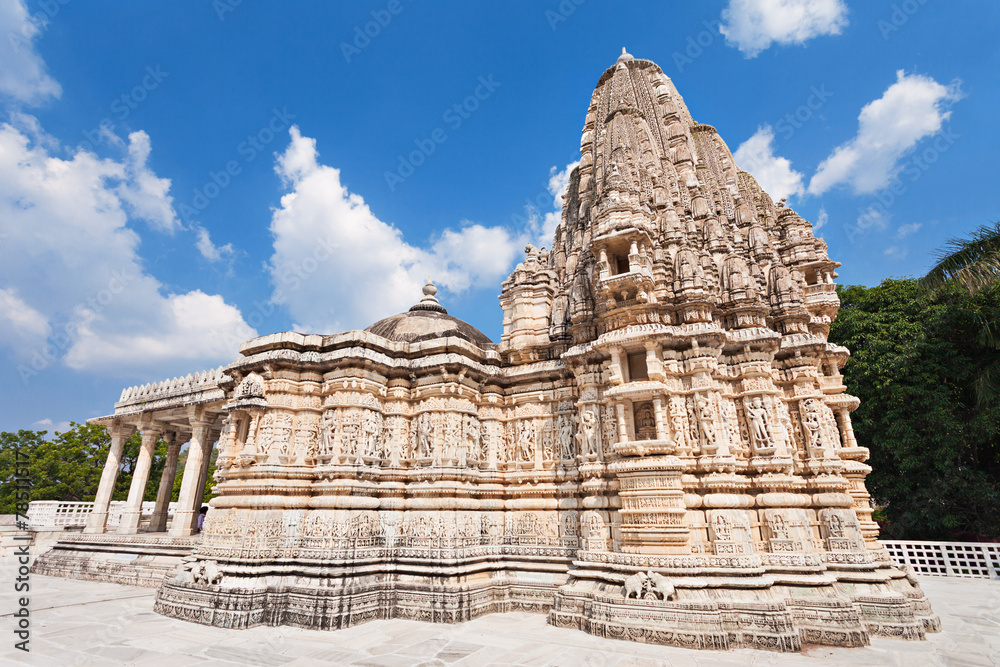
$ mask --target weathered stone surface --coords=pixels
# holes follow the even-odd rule
[[[236,628],[264,624],[333,629],[390,616],[450,623],[512,610],[549,612],[550,622],[602,636],[701,648],[753,647],[794,652],[805,643],[863,647],[873,633],[915,639],[939,627],[926,599],[879,545],[865,485],[867,451],[856,445],[849,416],[859,401],[847,394],[839,371],[850,353],[826,340],[839,305],[833,281],[837,266],[806,220],[765,193],[736,163],[713,127],[694,122],[673,84],[654,63],[624,55],[600,78],[584,123],[580,166],[573,172],[552,249],[530,247],[502,289],[504,332],[499,345],[443,311],[430,284],[415,309],[360,330],[331,336],[282,333],[247,341],[233,365],[192,382],[189,402],[174,387],[128,390],[108,423],[130,418],[137,429],[190,430],[199,443],[211,429],[220,429],[216,492],[195,557],[160,588],[156,611],[205,624]],[[198,463],[188,462],[180,503],[194,503]],[[170,534],[190,535],[194,508],[178,513]]]

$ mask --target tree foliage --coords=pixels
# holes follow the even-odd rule
[[[960,532],[1000,536],[1000,485],[1000,406],[995,398],[985,401],[977,399],[976,384],[997,353],[980,342],[981,323],[1000,314],[1000,287],[987,287],[971,295],[958,287],[945,285],[934,291],[925,290],[916,280],[889,280],[876,287],[851,286],[838,289],[843,306],[831,328],[830,341],[847,346],[853,353],[844,370],[849,391],[862,400],[854,416],[854,428],[860,445],[871,449],[869,488],[875,501],[884,508],[890,534],[897,538],[946,539]]]

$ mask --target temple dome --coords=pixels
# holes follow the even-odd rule
[[[425,297],[406,312],[397,314],[378,321],[364,330],[390,340],[411,343],[449,337],[461,338],[481,347],[491,347],[495,344],[483,333],[471,325],[448,314],[446,310],[435,297],[437,290],[429,278],[423,289]]]

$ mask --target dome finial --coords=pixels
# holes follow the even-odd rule
[[[432,280],[431,276],[428,275],[426,283],[423,287],[422,291],[425,296],[435,300],[434,297],[437,293],[437,289]],[[426,298],[423,300],[427,300]]]
[[[430,276],[428,276],[425,284],[422,289],[423,297],[420,302],[410,308],[410,311],[421,310],[427,310],[447,313],[446,309],[439,303],[435,296],[438,291]]]
[[[625,61],[634,60],[633,56],[627,52],[625,47],[622,47],[622,54],[618,57],[617,62],[621,63],[621,62]]]

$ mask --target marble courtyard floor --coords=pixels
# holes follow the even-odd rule
[[[859,649],[809,647],[801,654],[781,654],[743,649],[724,652],[690,650],[601,639],[576,631],[548,626],[544,615],[513,613],[490,615],[459,625],[441,625],[405,620],[378,621],[339,631],[327,632],[284,627],[261,627],[240,631],[206,627],[160,616],[152,611],[155,591],[150,589],[31,575],[31,654],[13,649],[13,584],[0,597],[4,645],[0,647],[0,664],[53,665],[160,665],[174,667],[186,665],[249,665],[298,667],[308,665],[434,666],[513,665],[587,667],[632,667],[716,665],[889,665],[905,667],[928,665],[1000,665],[1000,581],[922,578],[921,583],[943,623],[943,633],[930,635],[925,643],[876,638],[870,647]],[[0,570],[12,582],[10,559],[5,558]]]

